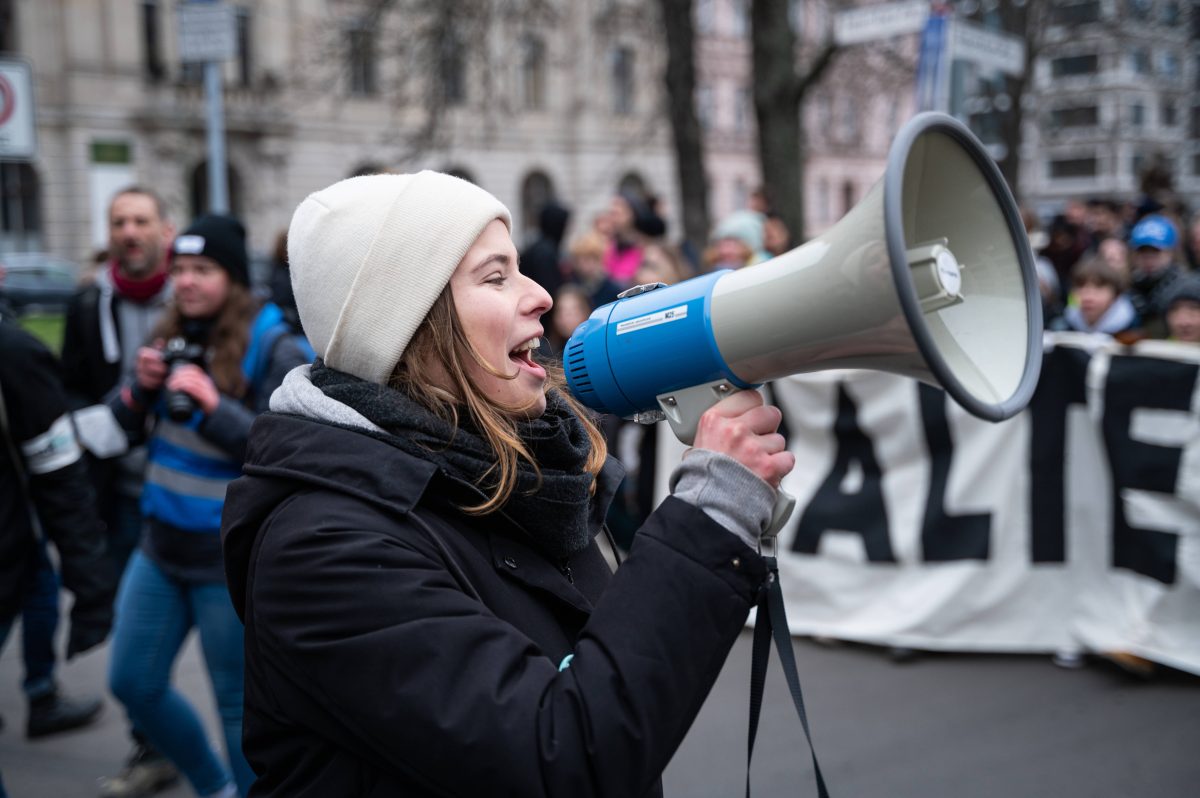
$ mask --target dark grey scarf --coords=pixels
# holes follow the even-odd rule
[[[591,535],[588,525],[592,477],[584,468],[590,449],[584,426],[556,390],[548,394],[546,412],[540,417],[518,423],[518,432],[541,469],[541,483],[528,463],[520,460],[516,489],[501,510],[529,534],[537,548],[558,562],[589,546]],[[350,407],[387,432],[387,441],[408,454],[436,463],[446,476],[489,493],[496,483],[487,472],[497,461],[486,441],[470,424],[469,419],[461,418],[458,430],[401,392],[337,371],[317,362],[311,370],[312,383],[327,396]]]

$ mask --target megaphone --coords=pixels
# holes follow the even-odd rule
[[[1010,417],[1027,405],[1036,385],[1041,363],[1041,303],[1032,254],[1014,199],[994,162],[968,127],[946,114],[924,112],[901,128],[890,148],[884,176],[858,205],[826,233],[774,259],[735,271],[721,270],[671,286],[636,286],[596,311],[573,333],[562,353],[568,388],[586,407],[645,422],[665,417],[681,442],[691,444],[700,415],[725,395],[792,374],[837,368],[873,369],[911,377],[942,388],[969,413],[994,422]]]

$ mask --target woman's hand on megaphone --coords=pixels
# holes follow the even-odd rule
[[[782,419],[781,411],[777,407],[765,405],[763,398],[756,390],[744,390],[727,397],[708,410],[700,417],[693,446],[727,455],[740,463],[773,488],[778,488],[783,477],[795,467],[795,456],[786,450],[786,440],[777,431]]]

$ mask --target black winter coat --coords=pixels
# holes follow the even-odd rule
[[[21,591],[37,540],[31,510],[35,513],[46,536],[57,550],[63,583],[73,594],[68,657],[102,643],[110,630],[117,577],[105,555],[104,528],[97,515],[90,480],[67,413],[67,401],[58,373],[58,365],[49,350],[11,318],[7,306],[0,302],[0,386],[7,423],[0,425],[0,622],[12,618],[20,608]]]
[[[291,416],[267,414],[255,421],[243,476],[228,489],[223,530],[228,584],[246,629],[244,752],[259,778],[253,796],[573,796],[637,796],[661,793],[659,777],[700,709],[766,578],[762,559],[697,508],[671,497],[648,519],[620,570],[613,576],[595,544],[566,563],[552,563],[524,542],[525,534],[501,515],[469,518],[449,505],[446,497],[459,488],[432,465],[368,434]]]

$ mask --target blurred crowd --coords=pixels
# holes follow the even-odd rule
[[[1167,339],[1200,344],[1200,278],[1195,273],[1200,264],[1200,212],[1189,213],[1182,203],[1145,198],[1138,202],[1123,202],[1098,197],[1070,202],[1044,226],[1031,211],[1023,214],[1035,258],[1047,330],[1104,334],[1126,344],[1145,339]]]
[[[75,593],[69,654],[88,649],[114,631],[108,687],[129,717],[131,752],[123,769],[101,782],[100,794],[109,798],[152,795],[185,777],[199,795],[243,795],[252,774],[240,755],[240,625],[228,602],[220,559],[219,524],[224,482],[238,474],[250,423],[290,368],[311,358],[296,311],[288,273],[286,236],[279,234],[268,279],[251,281],[245,231],[236,219],[202,216],[178,232],[156,192],[132,185],[117,194],[109,208],[109,247],[95,258],[68,308],[62,352],[53,354],[17,324],[3,304],[3,277],[0,271],[0,412],[4,449],[0,461],[3,594],[0,598],[0,645],[19,618],[29,711],[24,732],[34,738],[86,725],[101,711],[100,697],[67,695],[55,681],[59,586]],[[1046,328],[1104,335],[1126,343],[1152,337],[1200,344],[1200,216],[1171,201],[1074,200],[1048,220],[1026,209],[1022,216],[1035,257]],[[752,266],[789,251],[797,242],[761,191],[752,195],[748,206],[718,220],[703,251],[679,244],[660,198],[628,192],[614,194],[603,211],[583,221],[553,199],[540,208],[539,233],[521,251],[521,268],[553,296],[542,357],[558,358],[571,334],[592,312],[635,284],[678,282],[711,270]],[[615,537],[624,546],[653,507],[657,428],[610,418],[603,422],[610,449],[629,471],[608,519]],[[170,686],[170,665],[191,628],[198,628],[228,745],[224,758],[214,751],[191,706]],[[48,553],[47,540],[59,551],[57,569]]]

